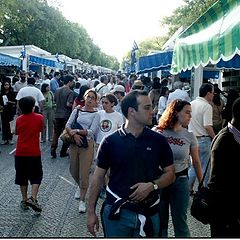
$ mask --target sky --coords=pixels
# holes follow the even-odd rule
[[[101,51],[109,55],[114,56],[121,62],[125,54],[132,49],[134,39],[137,43],[143,40],[156,36],[164,35],[167,31],[167,29],[163,29],[160,25],[160,21],[164,16],[168,16],[178,7],[183,4],[183,0],[57,0],[60,4],[59,9],[67,19],[73,22],[77,22],[85,28],[95,44],[101,48]]]

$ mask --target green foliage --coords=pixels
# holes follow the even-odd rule
[[[147,55],[149,52],[154,51],[161,51],[162,49],[163,44],[167,41],[167,38],[165,37],[157,37],[157,36],[155,37],[146,39],[138,43],[138,45],[139,49],[136,52],[136,57],[138,58],[142,56]],[[131,51],[128,51],[124,57],[124,61],[132,59],[131,58]]]
[[[165,36],[159,36],[149,39],[147,39],[139,43],[138,42],[139,50],[135,52],[138,59],[141,56],[147,55],[150,51],[158,50],[162,50],[163,45],[181,26],[186,27],[190,25],[196,20],[210,7],[218,0],[184,0],[184,5],[181,6],[177,8],[176,9],[171,16],[166,17],[161,21],[161,25],[166,25],[169,29],[169,33]],[[124,61],[130,62],[131,56],[131,51],[130,51],[125,54]]]
[[[72,58],[77,58],[83,61],[91,64],[100,65],[109,68],[115,68],[119,64],[116,58],[104,54],[99,47],[95,45],[85,29],[83,27],[76,23],[71,22],[65,19],[61,12],[57,9],[48,5],[47,0],[0,0],[0,37],[3,41],[2,45],[6,46],[9,45],[35,45],[52,53],[52,54],[59,53],[64,54]]]
[[[164,19],[160,22],[164,25],[167,25],[169,29],[168,36],[168,38],[172,36],[181,26],[186,27],[190,25],[196,20],[210,7],[218,0],[184,0],[185,4],[181,6],[176,9],[175,10],[171,16],[163,18]]]

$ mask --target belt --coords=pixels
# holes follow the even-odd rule
[[[197,138],[210,137],[209,135],[203,135],[201,136],[196,136]]]

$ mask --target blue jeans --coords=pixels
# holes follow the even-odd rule
[[[187,223],[187,212],[189,203],[188,176],[180,176],[176,178],[175,182],[168,187],[163,189],[162,192],[160,204],[160,209],[159,213],[160,217],[160,236],[164,238],[168,238],[168,232],[169,212],[169,207],[170,205],[173,225],[174,229],[175,237],[190,237],[190,232]]]
[[[104,209],[103,208],[102,223],[105,231],[105,235],[107,238],[112,237],[140,237],[140,222],[138,218],[138,214],[132,211],[125,209],[121,209],[120,218],[119,220],[109,220],[108,218],[110,211],[112,205],[105,204]],[[151,217],[151,218],[153,225],[154,236],[157,237],[159,232],[159,216],[160,215],[156,214]]]
[[[211,138],[209,137],[202,137],[197,139],[198,140],[199,156],[201,163],[202,168],[204,174],[205,168],[206,170],[207,163],[210,157],[211,145]],[[189,175],[189,189],[192,190],[196,179],[196,174],[194,169],[193,166],[191,166],[188,173]],[[208,169],[206,176],[204,180],[204,183],[206,186],[209,178],[210,170],[210,163]]]

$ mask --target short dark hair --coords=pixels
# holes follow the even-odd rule
[[[74,80],[74,76],[67,74],[69,75],[64,76],[63,79],[64,85],[65,85]]]
[[[199,95],[200,97],[204,97],[206,96],[208,92],[213,92],[214,90],[214,88],[212,84],[210,83],[204,83],[200,86],[199,91]]]
[[[93,85],[94,89],[100,82],[97,80],[94,81],[94,87]]]
[[[131,107],[138,111],[138,107],[139,103],[138,104],[137,98],[140,96],[148,96],[148,93],[146,91],[142,90],[134,90],[130,92],[123,98],[123,99],[121,103],[121,108],[122,112],[126,119],[128,116],[128,111],[129,107]]]
[[[28,97],[24,97],[19,100],[19,107],[24,115],[25,114],[31,113],[35,105],[35,99],[31,96],[26,96]]]
[[[27,79],[27,83],[33,85],[34,85],[36,81],[34,77],[28,77]]]
[[[114,95],[120,94],[123,98],[125,96],[125,92],[116,91],[115,90]]]
[[[106,75],[102,75],[100,78],[100,82],[102,82],[102,83],[107,80],[108,80],[108,77]]]
[[[55,77],[60,75],[60,72],[55,72],[54,74],[54,78]]]

